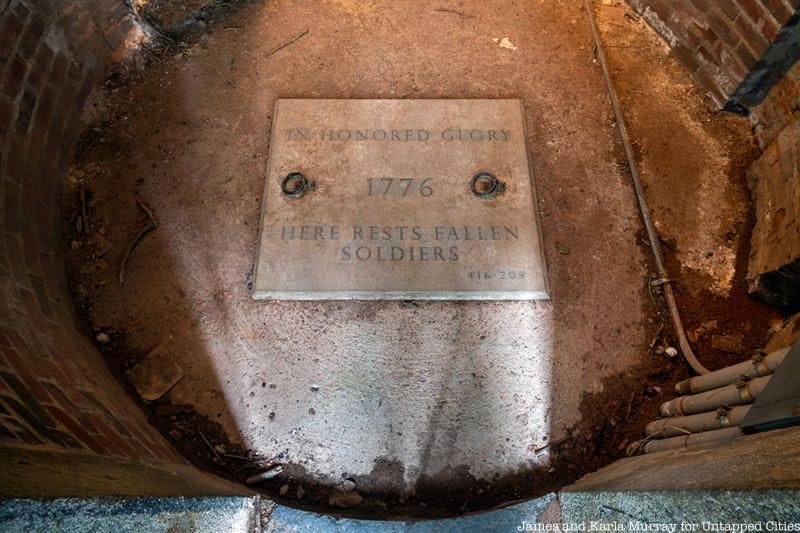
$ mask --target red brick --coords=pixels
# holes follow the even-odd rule
[[[33,127],[33,131],[42,133],[46,132],[53,117],[53,113],[55,109],[55,102],[57,95],[56,90],[49,86],[45,89],[40,91],[40,96],[38,105],[35,112]],[[39,160],[42,154],[34,155]],[[42,143],[42,151],[44,147],[44,143]]]
[[[776,39],[778,32],[780,28],[770,19],[764,19],[762,28],[762,32],[766,39],[771,43]]]
[[[0,94],[0,147],[4,144],[11,124],[15,116],[15,108],[4,95]]]
[[[694,6],[697,9],[702,12],[707,12],[711,6],[711,4],[710,0],[691,0],[691,2]]]
[[[722,13],[726,15],[730,21],[735,21],[739,18],[741,11],[735,0],[717,0],[715,3]]]
[[[27,363],[33,359],[27,358],[16,350],[7,350],[2,353],[9,361],[14,372],[25,385],[25,389],[34,397],[37,402],[43,402],[50,401],[51,397],[37,380],[36,363],[30,365]],[[9,379],[4,379],[13,390],[15,385],[8,380],[13,378],[9,374]],[[20,396],[19,391],[14,389],[18,396]]]
[[[77,422],[65,412],[56,406],[49,405],[45,407],[53,417],[57,420],[74,436],[81,441],[96,453],[103,455],[108,455],[108,451]]]
[[[43,280],[38,274],[34,274],[30,273],[28,277],[35,297],[40,309],[45,317],[51,320],[55,320],[55,316]]]
[[[760,58],[768,48],[769,43],[761,33],[759,29],[753,25],[747,17],[739,17],[735,23],[735,29],[742,39],[753,51],[755,56]]]
[[[51,396],[65,411],[78,420],[82,428],[88,432],[95,435],[100,433],[89,417],[78,407],[77,407],[65,393],[62,387],[54,383],[43,381],[42,385],[46,387]]]
[[[127,443],[125,438],[124,438],[110,428],[100,416],[91,416],[92,420],[105,438],[102,442],[106,445],[111,445],[119,451],[119,455],[127,456],[133,458],[137,458],[141,456],[136,451],[136,450]]]
[[[31,430],[20,421],[12,417],[2,417],[1,420],[7,428],[11,429],[17,436],[21,440],[27,444],[42,444],[42,440],[35,435]]]
[[[69,62],[66,56],[59,52],[55,56],[48,80],[52,84],[56,87],[60,87],[64,80]]]
[[[14,55],[7,66],[6,73],[3,79],[3,91],[6,96],[13,101],[15,100],[22,89],[22,84],[26,73],[28,69],[28,65],[24,59],[18,55]]]
[[[24,158],[25,150],[25,138],[10,132],[10,138],[8,142],[8,158],[5,163],[5,168],[4,177],[11,180],[17,184],[21,183],[21,180],[25,173],[25,162]]]
[[[24,31],[19,40],[18,47],[19,53],[24,57],[31,57],[43,34],[46,26],[43,20],[38,15],[30,16],[27,26]]]
[[[28,16],[30,14],[30,10],[21,2],[17,2],[15,6],[12,8],[12,12],[19,17],[20,20],[25,20]]]
[[[723,50],[720,55],[720,62],[726,71],[730,73],[735,80],[743,80],[746,76],[749,70],[743,66],[736,56],[728,52],[728,50]]]
[[[779,25],[782,26],[787,22],[792,15],[792,13],[781,0],[761,0],[761,2]]]
[[[22,97],[18,105],[18,111],[16,125],[17,131],[21,134],[25,134],[28,130],[33,113],[37,100],[37,96],[36,92],[26,86],[23,91]]]
[[[54,428],[55,424],[41,407],[40,403],[51,401],[51,397],[25,366],[15,364],[13,370],[0,370],[0,376],[13,391],[18,398],[23,401],[28,408],[35,413],[42,422],[49,427]]]
[[[691,50],[690,50],[678,42],[677,46],[672,49],[671,52],[676,58],[688,71],[692,72],[698,68],[698,64],[694,55]]]
[[[47,75],[49,72],[54,55],[53,50],[44,42],[40,43],[33,60],[28,76],[28,84],[34,87],[39,88],[46,79]]]
[[[2,394],[0,397],[19,417],[39,435],[62,447],[79,448],[83,447],[76,438],[56,428],[56,423],[49,414],[42,409],[38,404],[24,404],[12,396]]]
[[[767,14],[765,8],[756,0],[736,0],[743,12],[752,20],[754,24],[758,25],[760,20],[764,18]]]
[[[707,15],[707,19],[710,26],[713,27],[716,33],[728,47],[736,47],[740,40],[738,35],[731,25],[721,14],[714,10],[711,10]]]
[[[114,415],[105,405],[99,402],[91,392],[87,391],[82,391],[84,395],[97,410],[102,413],[109,422],[112,423],[118,433],[127,437],[131,437],[131,433],[129,431]]]
[[[14,233],[19,231],[20,227],[22,198],[22,190],[20,186],[10,181],[5,181],[3,193],[3,227],[6,231]],[[7,247],[6,251],[13,264],[15,261],[15,255],[21,255],[21,247],[18,251],[12,242],[12,248]],[[14,270],[17,276],[24,274],[24,269]]]
[[[753,67],[757,61],[757,60],[753,55],[748,47],[742,43],[737,46],[733,51],[734,53],[740,60],[745,67],[749,69]]]
[[[24,280],[27,274],[22,247],[19,236],[6,233],[8,234],[3,235],[7,257],[11,266],[15,279],[20,280]],[[8,195],[12,186],[11,184],[6,184],[6,189],[5,194]],[[6,203],[3,209],[10,209],[12,204]],[[7,299],[11,295],[6,295]],[[20,205],[19,201],[16,205]]]

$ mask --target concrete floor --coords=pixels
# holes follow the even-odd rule
[[[629,178],[621,168],[617,134],[581,1],[534,2],[414,2],[331,0],[323,2],[281,0],[252,5],[178,55],[155,64],[142,79],[126,87],[94,95],[94,110],[68,185],[83,183],[92,191],[93,220],[114,246],[98,261],[81,265],[79,248],[73,256],[76,299],[90,302],[89,320],[100,327],[123,333],[119,344],[133,360],[160,344],[180,362],[187,375],[168,393],[172,404],[188,404],[222,425],[232,440],[292,467],[294,475],[332,485],[350,476],[363,492],[406,496],[423,485],[446,486],[496,480],[504,476],[548,471],[555,462],[548,444],[566,439],[578,423],[589,426],[607,416],[601,408],[580,411],[587,394],[601,392],[605,381],[649,360],[653,308],[646,289],[649,256],[636,240],[641,226]],[[352,98],[523,98],[552,296],[551,302],[253,302],[247,291],[254,259],[272,110],[277,97]],[[136,248],[121,288],[116,269],[131,239],[144,223],[135,195],[151,206],[161,225]],[[307,28],[309,34],[275,54],[269,52]],[[639,22],[624,31],[648,32]],[[556,243],[568,246],[569,254],[558,253]],[[527,476],[534,493],[540,480]]]

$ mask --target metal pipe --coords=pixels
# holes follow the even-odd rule
[[[693,445],[731,439],[743,435],[739,427],[732,427],[717,430],[658,440],[647,441],[641,449],[646,453],[651,453],[673,449],[679,449]]]
[[[692,350],[686,335],[675,300],[672,287],[664,263],[659,239],[651,218],[651,214],[645,198],[633,149],[627,131],[626,124],[617,95],[615,91],[592,9],[589,0],[584,0],[585,6],[595,43],[596,55],[600,62],[619,131],[625,151],[637,200],[653,254],[659,277],[667,282],[663,284],[665,297],[681,352],[687,362],[696,373],[702,375],[711,372],[697,360]]]
[[[657,438],[680,436],[714,430],[722,428],[738,426],[751,406],[747,405],[737,406],[730,409],[720,409],[715,412],[703,413],[681,417],[664,418],[648,424],[645,428],[645,432],[648,437]]]
[[[744,405],[752,403],[760,394],[772,376],[762,376],[749,381],[742,380],[730,385],[692,395],[679,397],[664,403],[660,407],[661,416],[668,417],[682,416],[711,411],[716,409],[723,405]]]
[[[781,363],[791,348],[785,348],[765,356],[761,354],[754,356],[751,360],[723,368],[705,375],[694,377],[676,384],[675,389],[679,394],[693,394],[721,387],[730,384],[743,377],[753,378],[772,374]]]

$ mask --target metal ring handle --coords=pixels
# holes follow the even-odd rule
[[[488,172],[480,172],[472,178],[470,186],[472,193],[477,197],[486,199],[491,198],[505,189],[504,184],[498,180],[496,176]]]
[[[292,172],[284,177],[281,183],[281,192],[286,196],[290,198],[300,198],[306,190],[310,188],[308,179],[306,178],[304,174],[297,172]]]

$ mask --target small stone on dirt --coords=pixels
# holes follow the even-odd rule
[[[114,244],[101,234],[98,231],[94,236],[93,241],[95,245],[101,254],[104,254],[111,250],[114,246]]]
[[[563,255],[567,255],[570,254],[571,250],[566,244],[559,242],[555,244],[555,248],[558,253]]]
[[[139,362],[125,372],[124,377],[137,391],[144,401],[153,401],[164,395],[179,381],[184,377],[185,373],[183,369],[167,350],[159,345],[150,352]]]
[[[338,486],[333,488],[329,496],[328,504],[332,507],[347,508],[358,505],[363,502],[363,498],[359,493],[354,490],[345,490],[345,483],[343,483]]]
[[[105,332],[101,332],[96,335],[96,339],[98,343],[103,344],[108,344],[110,341],[110,336]]]
[[[668,357],[673,358],[677,356],[678,352],[676,348],[672,347],[667,347],[664,352]]]
[[[493,38],[492,41],[498,44],[502,48],[510,50],[516,50],[518,49],[512,42],[508,37],[504,37],[501,39],[497,38]]]

